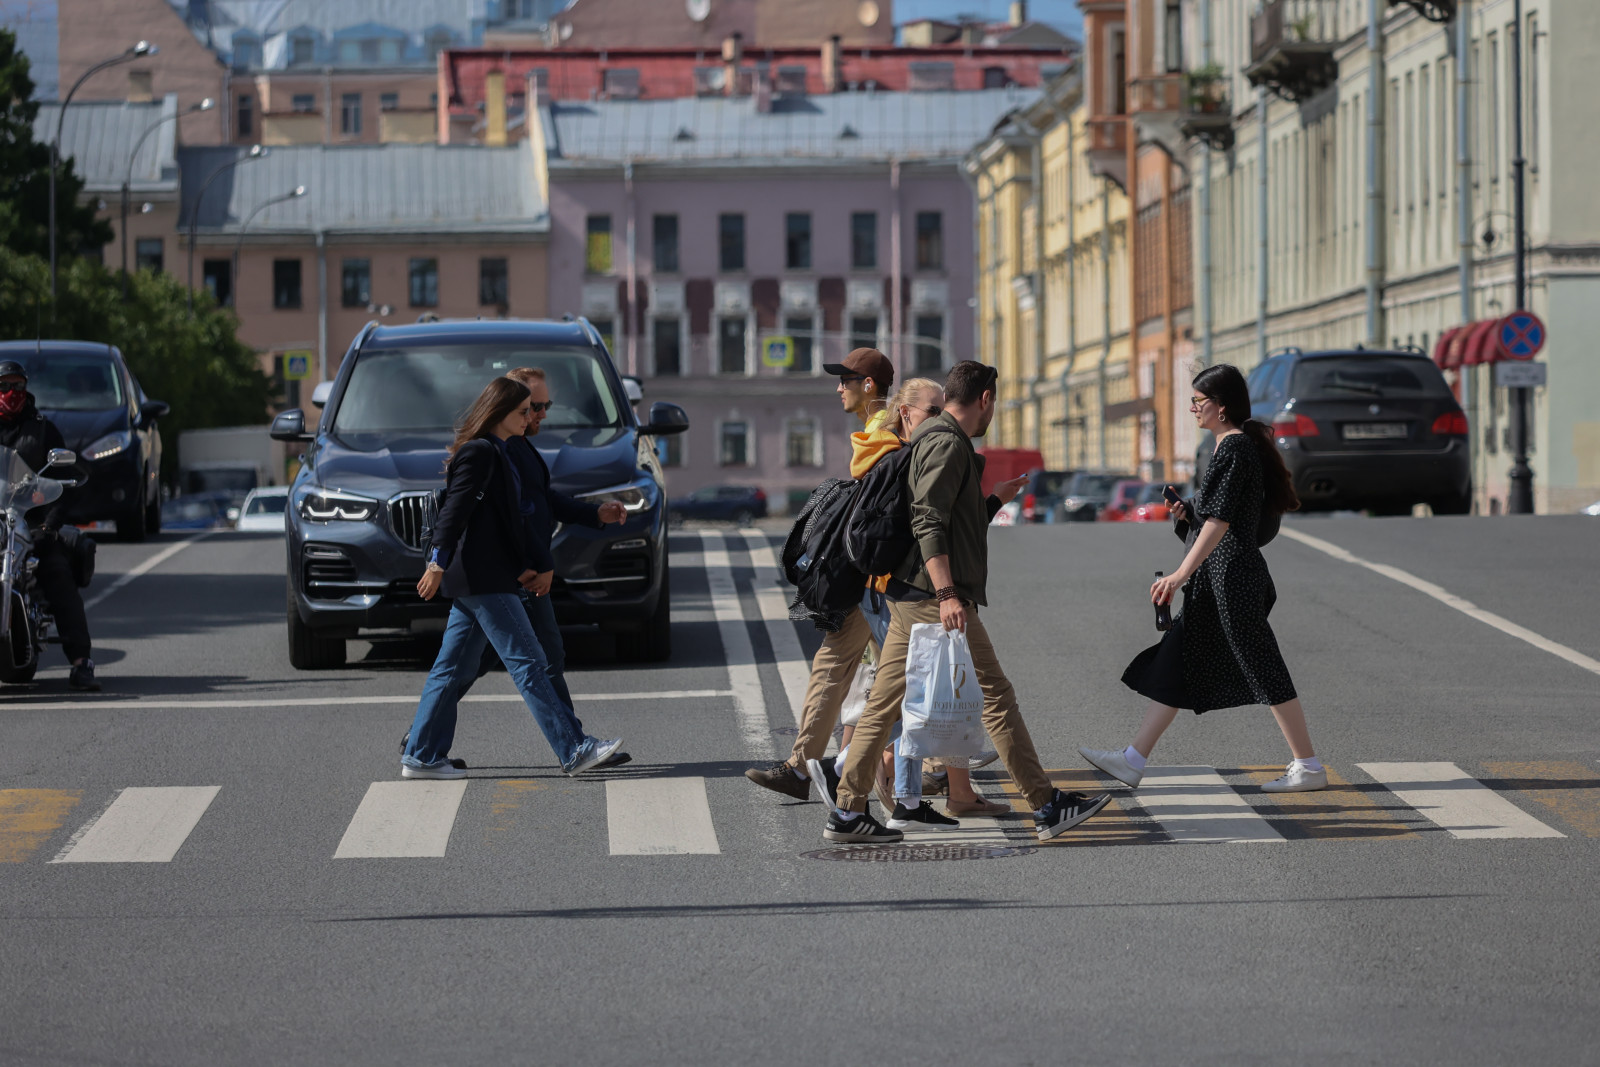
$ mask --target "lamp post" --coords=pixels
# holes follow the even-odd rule
[[[257,214],[273,205],[302,197],[306,194],[306,186],[300,185],[286,193],[264,201],[253,209],[246,218],[240,228],[232,257],[230,286],[231,290],[230,295],[236,307],[236,296],[239,286],[240,264],[240,254],[246,231]]]
[[[67,107],[76,91],[93,75],[111,66],[143,56],[157,54],[160,49],[147,41],[141,40],[122,53],[101,62],[91,67],[75,81],[60,104],[55,134],[50,147],[48,225],[51,284],[51,296],[53,311],[57,292],[57,259],[56,178],[64,119]]]
[[[122,298],[127,301],[129,268],[128,259],[128,228],[130,209],[131,182],[134,165],[144,142],[149,136],[165,123],[175,121],[184,115],[208,111],[215,107],[215,101],[208,97],[184,110],[161,118],[147,127],[136,142],[129,158],[126,177],[121,189],[122,285]]]
[[[1514,0],[1510,39],[1512,59],[1512,123],[1513,129],[1512,192],[1514,216],[1513,237],[1514,249],[1515,311],[1529,311],[1526,240],[1525,167],[1523,139],[1522,56],[1522,0]],[[1508,514],[1530,514],[1534,513],[1533,490],[1533,473],[1528,462],[1528,420],[1529,390],[1523,386],[1511,389],[1512,408],[1513,465],[1508,473],[1509,482],[1507,508]]]
[[[188,310],[192,317],[194,306],[194,259],[197,223],[198,217],[205,194],[213,182],[224,173],[245,162],[263,158],[270,154],[270,150],[260,144],[255,144],[244,154],[219,166],[206,178],[190,208],[188,230],[188,259],[187,268]]]

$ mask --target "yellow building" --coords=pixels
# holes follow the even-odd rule
[[[1000,368],[1000,410],[986,444],[991,447],[1039,449],[1050,469],[1133,471],[1137,462],[1138,402],[1130,365],[1126,195],[1113,181],[1090,172],[1087,112],[1077,74],[1070,72],[1047,85],[1039,101],[1016,112],[969,155],[964,164],[976,197],[977,239],[976,287],[979,358]]]

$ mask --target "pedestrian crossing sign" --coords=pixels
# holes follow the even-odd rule
[[[312,355],[311,351],[303,350],[286,351],[283,356],[284,374],[284,379],[296,381],[309,379]]]
[[[786,336],[774,336],[768,338],[762,343],[763,364],[770,367],[790,367],[794,360],[794,342],[792,337]]]

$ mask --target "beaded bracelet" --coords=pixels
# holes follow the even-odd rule
[[[954,585],[950,585],[935,590],[935,595],[939,602],[954,599],[958,599],[959,595]]]

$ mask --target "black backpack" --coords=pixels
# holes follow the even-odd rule
[[[853,565],[843,551],[843,529],[860,484],[848,479],[830,479],[815,490],[801,511],[785,543],[782,560],[785,577],[798,589],[798,602],[814,613],[823,614],[845,610],[859,603],[865,591],[867,576]]]
[[[911,529],[909,471],[914,445],[907,445],[881,459],[862,477],[844,533],[844,553],[856,568],[868,575],[890,574],[898,569],[916,548],[916,539]],[[923,436],[955,432],[947,427],[935,426]]]

